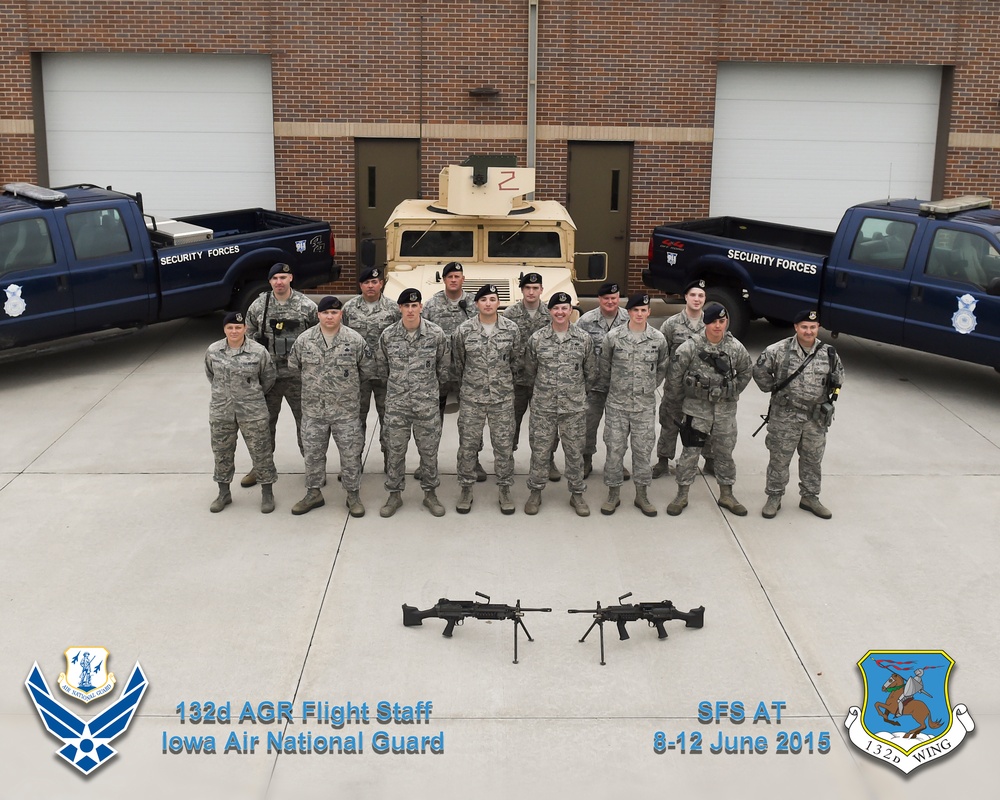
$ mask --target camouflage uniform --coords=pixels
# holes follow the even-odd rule
[[[665,386],[668,413],[679,422],[682,416],[690,417],[692,430],[712,437],[716,479],[721,487],[735,485],[736,470],[732,455],[737,441],[736,401],[751,379],[751,360],[745,348],[728,330],[719,344],[711,344],[703,332],[679,346],[670,361]],[[676,474],[677,486],[690,486],[696,479],[698,458],[703,447],[685,445],[678,460]],[[711,358],[722,357],[728,368],[724,377],[712,363],[703,359],[703,353]]]
[[[264,292],[250,305],[246,315],[246,337],[255,341],[260,334],[266,335],[266,346],[277,369],[277,379],[265,398],[269,414],[269,425],[273,451],[276,428],[283,397],[287,401],[296,422],[298,445],[302,453],[301,422],[301,387],[298,373],[288,367],[288,357],[296,338],[318,322],[317,306],[312,300],[293,289],[289,298],[284,304],[278,302],[271,291]],[[266,321],[264,317],[265,305],[267,309]]]
[[[631,443],[633,468],[632,478],[636,486],[648,486],[652,481],[650,459],[655,439],[656,390],[665,377],[668,363],[668,346],[664,335],[648,324],[643,332],[633,333],[626,325],[614,327],[604,339],[598,361],[599,368],[598,389],[607,395],[604,436],[607,452],[603,480],[607,486],[621,486],[624,480],[623,461],[627,446]]]
[[[356,492],[360,489],[361,473],[361,456],[364,444],[364,436],[357,412],[361,384],[375,371],[372,351],[359,333],[343,325],[328,345],[322,329],[317,325],[296,339],[288,360],[289,367],[301,376],[302,396],[302,435],[306,473],[305,483],[306,489],[321,489],[326,476],[327,448],[332,434],[340,455],[342,485],[347,492]]]
[[[466,321],[478,316],[478,311],[473,294],[464,291],[462,297],[455,301],[449,300],[442,289],[426,301],[423,305],[422,316],[441,328],[449,340],[460,325]],[[450,392],[458,392],[460,388],[457,382],[449,380],[441,384],[439,400],[439,414],[443,417],[447,397]]]
[[[495,471],[498,486],[513,486],[514,371],[523,360],[523,345],[517,323],[499,315],[492,333],[487,333],[478,317],[462,323],[452,337],[452,355],[453,375],[460,386],[461,400],[458,420],[459,442],[457,466],[459,484],[469,487],[476,482],[476,464],[483,445],[483,429],[488,422],[495,461]]]
[[[228,484],[233,480],[237,432],[242,431],[256,473],[261,484],[273,484],[277,477],[273,460],[265,394],[275,382],[276,370],[269,355],[264,347],[247,338],[238,350],[231,351],[225,338],[209,346],[205,358],[205,371],[211,384],[210,417],[211,443],[215,459],[214,476],[215,483]]]
[[[603,315],[601,308],[597,307],[583,314],[576,324],[591,337],[596,357],[600,358],[602,342],[609,331],[619,326],[628,324],[629,316],[625,309],[619,307],[616,318],[609,324]],[[588,392],[586,404],[586,435],[583,453],[592,456],[597,450],[597,431],[604,413],[607,396],[606,392],[594,389]]]
[[[585,407],[587,392],[597,379],[597,365],[592,338],[577,325],[571,324],[563,339],[551,326],[537,331],[529,340],[525,350],[524,373],[534,386],[529,424],[529,440],[532,453],[527,484],[530,490],[541,491],[547,482],[551,456],[557,437],[562,444],[566,459],[565,472],[571,494],[582,494],[586,489],[583,474],[583,447],[586,437],[587,414]]]
[[[819,496],[821,484],[821,464],[825,449],[827,426],[814,418],[818,405],[826,400],[830,390],[828,382],[838,386],[843,383],[844,369],[839,356],[833,348],[817,340],[812,350],[806,351],[798,344],[796,335],[768,347],[762,352],[753,368],[753,378],[762,391],[771,392],[798,368],[811,353],[816,353],[803,370],[771,399],[767,429],[766,445],[770,453],[765,490],[768,495],[782,495],[789,480],[789,466],[793,454],[798,451],[799,491],[801,496]]]
[[[522,300],[504,309],[503,316],[515,322],[519,329],[522,341],[525,345],[535,332],[549,325],[551,321],[551,316],[546,305],[540,302],[537,311],[532,313],[525,308]],[[522,421],[527,410],[532,396],[533,386],[524,375],[523,356],[522,352],[522,360],[516,365],[514,381],[514,449],[517,449]]]
[[[660,332],[665,336],[669,350],[669,357],[673,356],[679,346],[689,339],[701,333],[705,327],[701,311],[697,320],[691,320],[685,309],[667,319],[660,328]],[[675,459],[676,444],[679,431],[676,422],[667,412],[667,399],[665,391],[659,407],[659,421],[661,428],[656,450],[658,459]],[[706,442],[703,452],[706,457],[710,458],[710,443]]]
[[[343,307],[342,323],[361,334],[373,353],[377,350],[380,336],[389,325],[399,320],[401,316],[398,305],[382,296],[374,304],[370,304],[359,294],[347,301]],[[384,456],[387,450],[387,439],[385,427],[385,408],[386,386],[385,381],[375,376],[363,378],[360,389],[360,413],[362,436],[366,434],[367,418],[369,413],[372,396],[374,396],[376,409],[380,425],[380,445]]]
[[[421,485],[425,491],[435,489],[440,483],[438,468],[438,451],[442,429],[441,418],[438,412],[439,387],[449,379],[450,361],[448,339],[440,327],[422,319],[412,338],[400,321],[389,326],[382,334],[376,354],[378,374],[387,382],[386,407],[386,422],[388,449],[385,488],[391,492],[401,492],[405,485],[405,457],[411,431],[420,455]]]

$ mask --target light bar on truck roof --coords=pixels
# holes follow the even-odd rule
[[[921,213],[933,216],[945,216],[976,209],[992,208],[992,200],[988,197],[969,195],[931,202],[921,203],[919,207]]]
[[[12,195],[23,197],[40,202],[51,203],[59,203],[67,201],[67,197],[63,192],[23,182],[15,182],[4,185],[4,191]]]

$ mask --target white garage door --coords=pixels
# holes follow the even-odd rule
[[[845,208],[857,203],[887,197],[930,197],[940,103],[941,69],[937,67],[801,64],[721,63],[718,74],[711,197],[711,214],[744,216],[827,230],[835,229]]]
[[[90,183],[143,194],[147,214],[171,216],[256,206],[275,207],[273,124],[270,59],[264,56],[94,54],[44,54],[42,65],[50,186]]]

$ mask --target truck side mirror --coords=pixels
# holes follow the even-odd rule
[[[366,268],[372,268],[375,266],[376,252],[375,242],[371,239],[365,239],[361,241],[360,250],[360,260],[362,265]]]
[[[607,255],[604,253],[592,253],[588,259],[588,280],[597,280],[604,281],[607,274]]]

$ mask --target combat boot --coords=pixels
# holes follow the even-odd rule
[[[218,482],[219,493],[217,497],[210,506],[211,513],[219,513],[228,505],[232,503],[232,498],[229,483]]]
[[[649,517],[653,517],[657,516],[657,511],[654,505],[649,502],[647,495],[647,486],[635,485],[635,495],[634,506],[640,509],[645,516]]]
[[[413,474],[413,478],[417,481],[421,481],[423,476],[422,468],[419,465],[415,470]]]
[[[719,506],[727,509],[738,516],[746,516],[748,512],[746,508],[736,499],[733,493],[733,489],[731,485],[719,485],[720,495],[717,502]]]
[[[488,476],[485,470],[478,459],[475,466],[475,473],[477,482],[484,482],[487,480]]]
[[[462,488],[461,495],[456,506],[456,510],[461,514],[468,514],[471,510],[473,502],[473,491],[471,486],[463,486]]]
[[[538,514],[542,500],[541,495],[541,491],[532,489],[524,507],[524,513],[527,515],[534,515]]]
[[[608,498],[601,507],[601,513],[604,515],[612,515],[619,506],[620,504],[620,486],[610,486],[608,492]]]
[[[291,512],[294,515],[302,515],[307,513],[311,510],[325,505],[325,501],[319,489],[307,489],[306,495],[292,507]]]
[[[555,460],[553,455],[550,460],[548,476],[548,480],[552,482],[557,482],[562,478],[562,474],[556,465]]]
[[[349,510],[350,516],[357,518],[364,517],[366,510],[360,498],[359,492],[347,492],[346,506]]]
[[[585,480],[592,473],[593,463],[593,456],[590,454],[583,454],[583,476]]]
[[[423,505],[436,517],[442,517],[445,513],[445,509],[438,499],[434,490],[432,489],[425,491],[424,496]]]
[[[805,495],[800,498],[799,507],[812,513],[818,517],[824,519],[830,519],[833,513],[821,503],[817,495]]]
[[[570,505],[575,509],[577,515],[581,517],[588,517],[590,514],[590,510],[588,505],[586,502],[582,493],[571,493]]]
[[[652,467],[652,478],[656,479],[662,476],[669,474],[669,459],[664,457],[658,457],[657,462]]]
[[[507,515],[514,514],[516,509],[510,495],[510,488],[506,486],[501,486],[499,490],[499,503],[502,514]]]
[[[678,485],[677,493],[675,497],[667,507],[666,511],[668,515],[677,516],[688,506],[689,485]]]
[[[273,493],[272,484],[261,484],[262,493],[261,494],[261,513],[266,514],[272,513],[275,509],[275,503]]]
[[[385,503],[380,510],[380,517],[387,518],[393,516],[396,511],[402,506],[401,493],[397,491],[391,491]]]
[[[241,487],[248,488],[257,484],[257,478],[255,470],[251,469],[246,475],[244,475],[240,482]]]
[[[627,467],[623,467],[623,479],[627,481],[631,479],[631,474],[628,468]]]
[[[704,458],[704,465],[702,470],[703,474],[710,475],[715,475],[714,462],[714,458]]]
[[[773,519],[778,512],[781,506],[781,495],[777,494],[769,494],[761,512],[763,518],[768,519]]]

